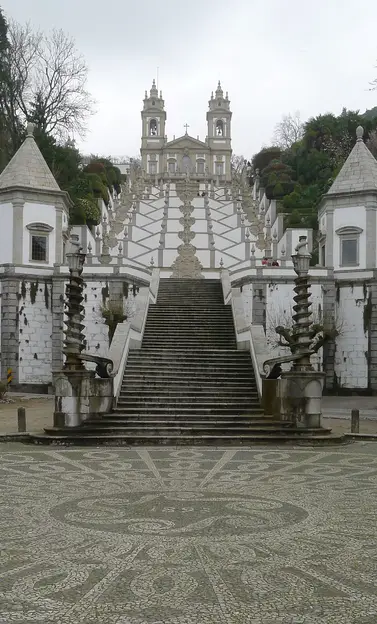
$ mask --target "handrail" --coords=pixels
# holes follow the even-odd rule
[[[242,296],[240,292],[236,289],[232,289],[229,277],[229,271],[223,269],[221,273],[221,278],[223,290],[224,302],[232,307],[232,311],[237,343],[237,348],[249,351],[253,365],[259,398],[262,398],[262,381],[265,376],[262,365],[268,350],[265,334],[263,326],[248,324],[245,318]]]

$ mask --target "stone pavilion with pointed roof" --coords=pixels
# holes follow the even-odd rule
[[[2,229],[7,235],[1,238],[0,253],[0,264],[12,264],[26,266],[52,266],[63,261],[65,236],[68,228],[68,217],[71,200],[66,192],[61,191],[53,175],[43,157],[33,137],[34,126],[29,122],[26,139],[0,175],[0,210]]]
[[[165,131],[166,117],[165,104],[162,96],[153,80],[149,95],[145,91],[144,105],[141,113],[142,123],[141,156],[143,170],[149,175],[155,175],[161,178],[169,178],[173,180],[188,174],[193,178],[200,180],[207,178],[229,183],[231,179],[231,121],[232,115],[228,93],[224,94],[220,81],[215,92],[211,94],[207,116],[207,136],[204,141],[189,135],[189,124],[185,124],[185,134],[169,141]]]
[[[324,196],[319,207],[320,251],[320,263],[325,266],[329,266],[337,270],[359,270],[376,268],[377,264],[377,161],[368,149],[363,140],[363,128],[359,126],[356,132],[356,143],[335,180],[329,190]]]

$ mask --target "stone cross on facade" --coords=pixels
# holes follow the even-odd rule
[[[184,127],[186,131],[185,134],[189,134],[188,133],[187,129],[190,127],[187,123],[183,125],[185,126]]]

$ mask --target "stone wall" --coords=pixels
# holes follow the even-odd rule
[[[19,318],[19,383],[42,384],[51,383],[52,377],[52,283],[45,281],[23,281],[19,282],[19,308],[18,312]]]
[[[341,388],[349,388],[366,389],[368,385],[368,339],[369,325],[366,313],[368,302],[368,288],[363,284],[338,284],[336,290],[335,321],[339,334],[336,339],[335,362],[334,368],[336,385]]]
[[[91,281],[87,280],[84,292],[84,298],[85,316],[84,323],[85,327],[84,332],[86,340],[86,349],[88,353],[105,357],[108,355],[109,345],[109,341],[108,328],[104,321],[101,310],[107,302],[109,298],[109,287],[106,280],[100,281]]]

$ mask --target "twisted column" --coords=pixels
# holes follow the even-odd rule
[[[84,341],[85,337],[83,333],[84,326],[83,322],[84,316],[84,306],[82,305],[83,297],[83,283],[82,273],[85,254],[79,253],[79,265],[78,269],[70,269],[70,280],[66,287],[66,308],[65,313],[67,317],[66,328],[64,331],[65,337],[63,351],[66,357],[64,369],[72,371],[86,370],[79,356],[84,349]]]

